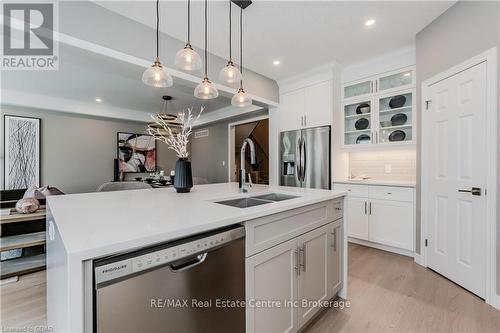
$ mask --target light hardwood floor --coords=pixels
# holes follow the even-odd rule
[[[350,307],[342,309],[328,309],[316,318],[304,331],[308,333],[355,332],[500,332],[500,312],[492,308],[482,300],[434,272],[417,265],[410,258],[358,245],[349,244],[349,284],[348,288]],[[1,327],[16,327],[45,325],[46,310],[45,271],[23,276],[18,283],[5,285],[0,288],[1,302]]]
[[[308,333],[325,332],[500,332],[500,312],[488,305],[484,301],[438,274],[414,263],[411,258],[354,244],[349,244],[349,274],[348,296],[351,306],[342,310],[333,308],[325,311],[314,320],[304,331]]]

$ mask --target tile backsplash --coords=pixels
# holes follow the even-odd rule
[[[359,178],[362,175],[379,180],[408,181],[415,181],[416,177],[416,150],[392,150],[388,151],[349,152],[349,174]]]

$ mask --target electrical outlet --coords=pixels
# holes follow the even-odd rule
[[[390,173],[392,172],[392,168],[391,164],[385,164],[385,173],[389,174]]]

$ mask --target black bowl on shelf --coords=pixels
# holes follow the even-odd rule
[[[406,101],[406,97],[402,95],[398,95],[391,98],[390,102],[389,100],[389,105],[391,109],[403,107],[405,105]]]
[[[370,104],[366,103],[362,103],[358,105],[356,109],[356,114],[365,114],[370,113]]]
[[[391,117],[391,122],[392,126],[397,126],[404,125],[407,121],[407,115],[403,113],[397,113]]]
[[[398,130],[396,130],[392,132],[391,133],[389,136],[389,141],[393,142],[398,141],[404,141],[406,137],[406,133],[404,131]]]
[[[371,140],[370,136],[366,134],[362,134],[358,136],[356,140],[356,144],[365,144],[370,142]]]
[[[357,130],[363,130],[368,128],[369,124],[369,120],[365,118],[359,118],[355,123],[355,125],[354,125]]]

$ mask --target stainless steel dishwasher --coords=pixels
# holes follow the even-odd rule
[[[94,261],[94,308],[93,313],[94,333],[121,332],[245,332],[245,309],[241,302],[245,300],[245,227],[239,226],[234,228],[224,229],[137,251]]]

